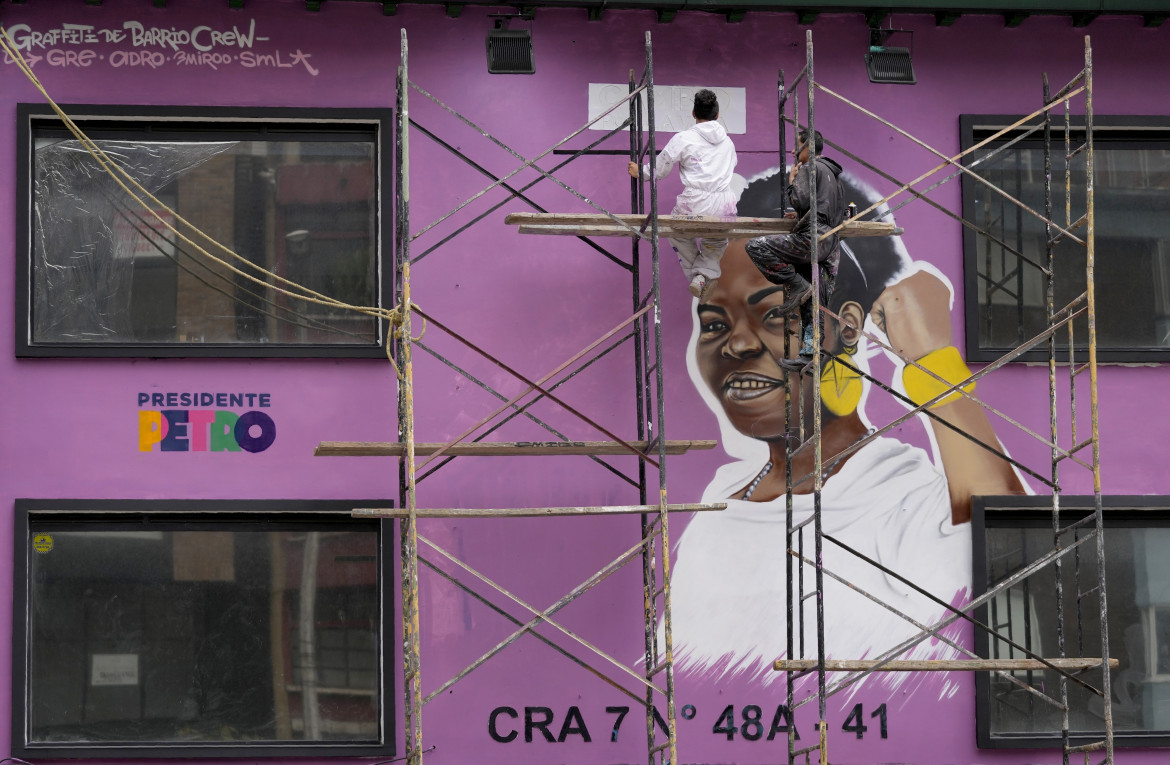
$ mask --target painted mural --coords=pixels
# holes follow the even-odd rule
[[[812,384],[807,373],[796,386],[794,374],[776,363],[786,352],[795,357],[796,343],[783,343],[793,331],[790,306],[750,262],[740,240],[729,247],[723,259],[724,273],[712,295],[699,307],[687,361],[692,376],[720,421],[724,450],[740,460],[721,467],[703,494],[706,500],[733,499],[729,512],[696,516],[679,542],[677,617],[680,633],[694,632],[681,641],[680,661],[698,668],[736,673],[778,654],[775,639],[785,634],[784,615],[759,604],[785,601],[778,589],[786,562],[767,551],[783,548],[786,444],[785,389],[792,385],[792,411],[807,436],[812,430]],[[826,364],[822,377],[824,448],[826,529],[914,582],[929,582],[934,596],[950,602],[970,591],[969,497],[975,484],[988,493],[1019,493],[1023,487],[1006,462],[992,458],[983,462],[943,452],[937,465],[926,451],[882,436],[857,447],[875,428],[864,407],[872,389],[858,372],[869,370],[869,356],[887,353],[896,360],[893,383],[904,392],[902,358],[869,341],[870,336],[914,360],[954,346],[949,319],[952,286],[927,264],[910,260],[899,241],[856,239],[844,243],[838,280],[827,307],[836,317],[826,322],[824,348],[842,362],[856,360],[857,370],[836,362]],[[908,621],[895,619],[866,599],[848,600],[846,587],[836,587],[826,646],[832,655],[855,657],[874,655],[916,632]],[[859,574],[883,600],[901,602],[917,622],[934,622],[944,611],[876,571],[865,573],[865,563],[831,550],[826,565],[839,560],[844,578],[857,584]],[[794,523],[799,524],[811,514],[811,482],[813,449],[797,449],[791,469],[799,498]],[[988,429],[986,415],[953,396],[934,405],[961,407],[972,429]],[[687,592],[719,571],[728,579],[692,603]],[[744,215],[760,197],[756,185],[777,184],[773,174],[747,187]],[[848,194],[868,203],[870,195],[847,180]],[[873,627],[856,631],[844,627],[852,619]],[[960,445],[946,438],[932,443],[943,450]],[[753,554],[732,554],[752,547]]]
[[[865,377],[877,356],[892,361],[890,384],[910,409],[903,382],[904,358],[922,359],[932,352],[954,350],[949,315],[953,287],[928,263],[911,259],[899,238],[845,239],[822,342],[835,361],[826,364],[821,379],[825,477],[821,498],[824,532],[844,544],[825,543],[824,642],[826,655],[835,658],[960,658],[964,653],[955,619],[935,636],[925,632],[951,614],[944,604],[961,605],[971,593],[970,497],[976,484],[986,493],[1020,493],[1023,484],[1005,461],[963,452],[963,440],[947,439],[945,425],[927,431],[928,449],[880,435],[865,406],[876,391]],[[801,322],[785,291],[766,279],[746,253],[744,240],[736,240],[725,250],[718,284],[697,306],[687,357],[690,377],[719,422],[721,446],[733,461],[719,467],[704,491],[703,501],[728,503],[724,512],[695,514],[679,540],[672,583],[674,642],[682,686],[730,686],[749,694],[727,708],[713,731],[746,741],[772,740],[792,722],[785,705],[759,705],[758,695],[783,696],[784,675],[773,670],[773,660],[787,656],[787,619],[793,614],[795,657],[816,657],[818,598],[805,596],[814,588],[812,444],[806,439],[792,445],[793,519],[797,531],[792,545],[804,556],[792,569],[793,591],[788,592],[785,457],[789,438],[808,438],[812,430],[812,377],[778,361],[797,358]],[[892,737],[905,743],[905,724],[956,694],[960,685],[947,675],[876,674],[860,680],[830,672],[834,728],[854,735],[835,739],[833,751],[863,755],[883,751]],[[776,215],[786,176],[772,170],[753,179],[740,198],[741,216]],[[979,406],[954,394],[935,405],[936,414],[985,434],[991,427]],[[798,680],[796,720],[806,742],[815,734],[815,676]],[[863,208],[878,200],[876,193],[847,174],[841,178],[846,198]],[[883,203],[874,218],[893,219]],[[852,554],[853,550],[883,566],[887,572]],[[791,407],[793,427],[789,430],[785,404]]]

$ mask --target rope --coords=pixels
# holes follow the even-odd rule
[[[393,362],[391,339],[402,339],[405,313],[401,304],[389,309],[375,306],[360,306],[344,302],[315,291],[255,264],[205,233],[154,196],[124,169],[119,166],[93,141],[80,128],[52,98],[26,61],[4,27],[0,26],[0,47],[17,65],[69,130],[109,177],[156,221],[204,257],[236,274],[265,288],[298,300],[338,309],[351,311],[387,321],[394,329],[386,335],[386,352],[401,381],[404,375]],[[243,263],[261,275],[256,276],[213,254],[178,229],[177,224],[183,225],[232,259]],[[418,336],[408,338],[412,342],[419,342],[425,333],[426,323],[424,318],[423,328]],[[173,216],[174,222],[160,214],[160,210]],[[155,206],[148,205],[144,198]],[[418,305],[411,301],[410,306]]]

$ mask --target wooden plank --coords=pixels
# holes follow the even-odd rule
[[[1049,668],[1037,659],[967,659],[963,660],[891,660],[879,666],[878,660],[825,660],[825,671],[865,671],[870,670],[882,672],[929,671],[997,671],[1042,670]],[[1102,658],[1053,658],[1044,660],[1053,666],[1065,670],[1078,670],[1098,668],[1102,665]],[[800,660],[780,660],[774,661],[773,668],[777,671],[804,671],[818,668],[816,659]],[[1117,668],[1119,660],[1110,658],[1110,668]]]
[[[580,226],[576,227],[557,225],[541,225],[526,224],[518,226],[518,233],[528,235],[579,236],[623,236],[633,238],[638,233],[616,226]],[[773,230],[744,228],[706,229],[688,229],[682,230],[669,227],[659,227],[659,238],[711,237],[724,238],[744,238],[781,233]],[[890,231],[883,231],[872,235],[888,235]],[[852,236],[867,235],[855,233]]]
[[[592,506],[482,509],[478,508],[416,508],[416,516],[420,518],[453,518],[457,517],[474,518],[578,516],[613,515],[658,513],[659,505],[623,505],[619,506]],[[404,508],[355,508],[352,512],[352,517],[371,518],[401,518],[406,516],[408,511]],[[705,504],[667,504],[667,512],[687,512],[720,511],[726,508],[726,503]]]
[[[540,234],[546,236],[626,236],[632,238],[640,234],[634,230],[617,226],[560,226],[524,225],[517,228],[517,232],[523,234]],[[765,236],[780,233],[775,230],[756,228],[684,229],[665,227],[659,227],[659,239],[683,239],[688,236],[704,236],[727,237],[727,239],[749,239],[753,236]],[[853,239],[860,236],[891,236],[904,233],[904,229],[886,225],[886,223],[867,223],[863,226],[853,224],[839,230],[842,239]]]
[[[565,214],[559,213],[512,213],[505,216],[505,223],[509,225],[546,225],[567,227],[578,226],[600,226],[622,228],[614,219],[636,229],[642,228],[648,216],[637,214],[619,214],[611,216],[600,213]],[[693,228],[723,230],[730,225],[781,232],[791,230],[795,219],[782,218],[659,215],[658,219],[660,228],[665,226],[681,229]]]
[[[513,213],[506,216],[505,224],[519,226],[521,233],[532,234],[587,236],[637,236],[645,220],[644,215],[626,214],[611,216],[598,213],[566,214],[558,213]],[[790,232],[796,220],[789,218],[686,216],[662,215],[658,217],[660,236],[714,236],[745,237]],[[872,221],[850,220],[840,232],[841,237],[898,235],[904,231],[891,223]],[[615,223],[615,218],[631,228]]]
[[[447,449],[444,453],[453,456],[545,456],[568,455],[631,455],[630,450],[620,443],[613,441],[555,441],[551,442],[467,442],[456,444]],[[364,442],[322,441],[315,449],[314,456],[401,456],[406,452],[402,442]],[[716,440],[666,440],[666,454],[679,455],[691,450],[713,449],[716,444]],[[425,456],[433,453],[446,444],[440,443],[415,443],[415,453],[419,456]],[[657,453],[657,444],[644,441],[630,441],[630,445],[644,452],[649,448],[651,456]]]
[[[661,225],[659,229],[659,237],[675,238],[708,236],[734,238],[745,238],[786,232],[791,229],[779,229],[772,227],[755,227],[735,222],[729,222],[721,226],[706,225],[696,226]],[[597,224],[580,225],[560,224],[522,224],[517,227],[520,234],[575,236],[615,236],[634,237],[639,235],[639,231],[615,225],[608,226]],[[845,226],[839,233],[842,238],[900,235],[904,230],[891,224],[858,221]]]
[[[615,226],[573,226],[562,224],[523,224],[518,227],[519,234],[566,236],[626,236],[632,238],[638,236],[638,232]]]

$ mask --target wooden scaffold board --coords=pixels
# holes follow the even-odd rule
[[[938,660],[894,660],[883,662],[876,660],[825,660],[825,671],[866,671],[889,672],[928,671],[1000,671],[1045,670],[1051,667],[1071,671],[1099,668],[1102,664],[1102,658],[1051,658],[1043,661],[1036,659],[982,659]],[[781,660],[774,661],[773,668],[777,671],[805,671],[817,669],[818,663],[816,659],[794,660]],[[1115,668],[1120,665],[1118,659],[1110,659],[1110,667]]]
[[[612,216],[598,213],[569,214],[547,213],[513,213],[506,216],[505,224],[519,226],[519,233],[530,234],[577,236],[638,236],[647,221],[647,216],[640,214],[621,214]],[[658,236],[680,238],[699,237],[742,238],[791,232],[796,220],[791,218],[776,218],[692,216],[658,215]],[[892,223],[857,220],[848,220],[839,233],[840,237],[884,236],[901,234],[903,230]]]
[[[589,506],[510,508],[416,508],[415,515],[419,518],[499,518],[614,515],[658,513],[661,508],[657,505],[616,505],[612,506]],[[354,508],[351,513],[353,517],[402,518],[409,515],[407,508]],[[667,504],[666,509],[670,513],[720,511],[726,508],[726,503]]]
[[[657,453],[657,442],[633,441],[624,443],[613,441],[558,441],[546,442],[523,441],[519,442],[462,442],[449,446],[443,453],[452,456],[562,456],[573,455],[596,456],[611,456],[631,455],[631,446],[643,453],[652,455]],[[315,449],[314,456],[386,456],[399,457],[405,455],[405,444],[401,442],[364,442],[322,441]],[[716,444],[716,440],[666,440],[667,455],[679,455],[691,450],[713,449]],[[415,443],[415,454],[419,456],[430,455],[446,445],[442,443]]]

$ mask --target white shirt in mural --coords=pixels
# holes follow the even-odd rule
[[[722,466],[705,492],[703,502],[727,501],[726,511],[697,513],[679,539],[672,579],[673,644],[679,669],[715,675],[737,674],[764,681],[784,676],[771,670],[771,663],[786,654],[786,496],[767,503],[725,499],[747,485],[763,466],[763,461],[743,460]],[[822,530],[950,603],[969,592],[971,573],[971,524],[953,525],[946,479],[923,450],[890,438],[878,438],[854,454],[822,487]],[[825,575],[825,628],[827,656],[842,659],[871,658],[921,632],[920,628]],[[947,614],[945,608],[826,540],[823,566],[923,624],[933,625]],[[896,658],[955,657],[959,652],[931,638]],[[805,657],[816,658],[815,598],[805,600]],[[812,515],[813,495],[793,495],[795,525]],[[805,531],[804,558],[814,560],[811,523]],[[814,568],[805,564],[805,592],[814,589]]]

